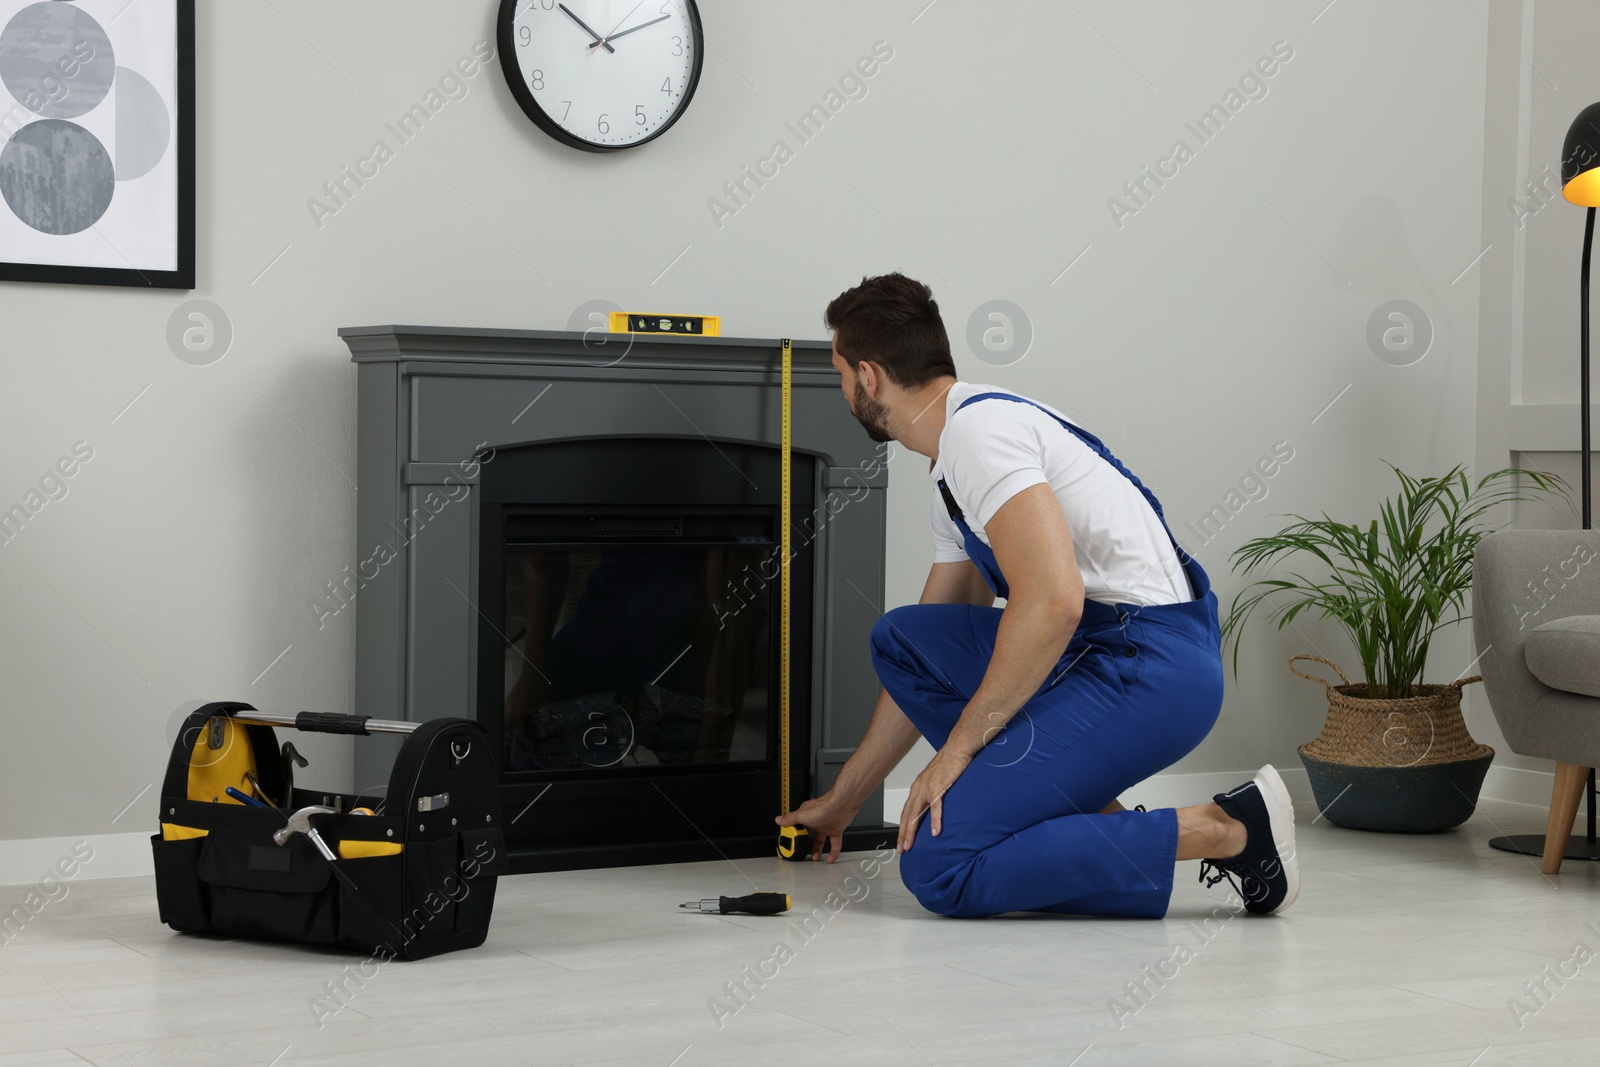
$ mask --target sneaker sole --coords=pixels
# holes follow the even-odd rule
[[[1286,892],[1284,898],[1270,914],[1276,914],[1288,908],[1297,899],[1301,880],[1295,840],[1294,816],[1292,799],[1280,775],[1271,764],[1262,767],[1254,778],[1268,807],[1269,827],[1286,878]],[[1288,856],[1283,855],[1285,842],[1288,849]]]

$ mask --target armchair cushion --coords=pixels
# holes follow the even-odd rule
[[[1528,634],[1525,646],[1525,657],[1528,668],[1540,681],[1554,689],[1600,698],[1600,615],[1577,615],[1550,621],[1535,628]]]

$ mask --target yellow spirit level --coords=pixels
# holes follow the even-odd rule
[[[610,312],[609,332],[626,333],[669,334],[684,336],[720,336],[720,316],[704,316],[619,312]]]

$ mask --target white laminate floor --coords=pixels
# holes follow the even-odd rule
[[[1543,878],[1533,861],[1486,847],[1498,832],[1542,832],[1542,812],[1488,801],[1467,825],[1441,836],[1388,836],[1341,830],[1302,807],[1299,834],[1305,885],[1297,905],[1279,918],[1227,917],[1224,882],[1209,891],[1197,884],[1198,863],[1184,863],[1166,920],[1101,920],[1030,913],[963,921],[927,914],[905,890],[892,857],[872,878],[859,851],[830,866],[765,858],[503,877],[485,946],[420,962],[360,966],[362,958],[289,945],[200,939],[158,925],[152,883],[144,878],[75,883],[0,950],[0,1067],[16,1065],[506,1065],[605,1064],[645,1067],[938,1064],[1382,1064],[1396,1067],[1595,1064],[1600,1053],[1600,864],[1569,863],[1559,877]],[[793,892],[795,909],[783,918],[681,913],[679,902],[758,888]],[[744,980],[749,993],[734,1001],[726,985]],[[1135,999],[1125,984],[1143,978],[1145,993]]]

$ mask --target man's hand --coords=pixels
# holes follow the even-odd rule
[[[831,841],[830,863],[836,862],[842,850],[843,835],[862,805],[839,796],[831,789],[821,797],[808,800],[792,812],[775,816],[775,822],[781,826],[800,824],[808,830],[812,841],[810,860],[820,860],[826,841]]]
[[[942,827],[942,797],[973,760],[948,744],[940,750],[916,779],[910,789],[901,817],[897,851],[902,852],[909,850],[915,837],[918,824],[924,812],[930,813],[932,833],[936,836],[940,834]]]

